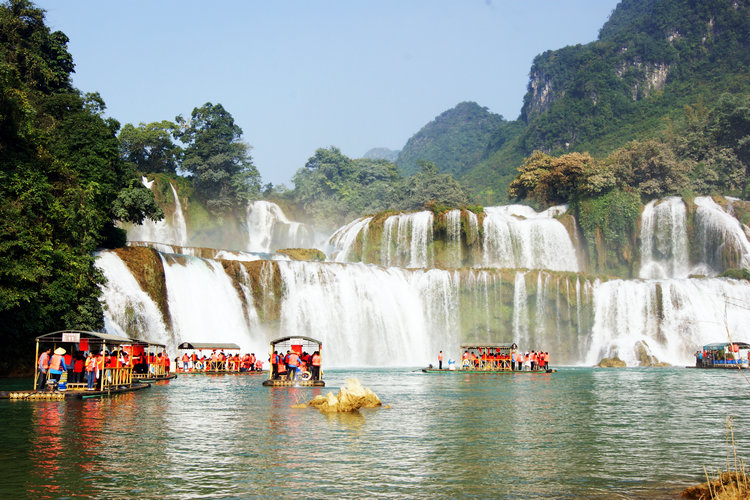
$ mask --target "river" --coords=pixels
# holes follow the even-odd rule
[[[2,483],[2,498],[92,497],[193,498],[297,497],[301,498],[386,497],[419,497],[588,498],[677,497],[684,487],[705,480],[703,469],[727,468],[726,419],[731,415],[739,456],[748,457],[750,421],[746,408],[750,384],[739,372],[677,368],[594,369],[570,367],[553,374],[504,375],[426,374],[410,369],[340,369],[326,371],[327,388],[262,388],[260,376],[182,376],[141,391],[108,398],[57,402],[0,401],[4,424],[0,429]],[[347,377],[356,377],[388,406],[356,414],[330,415],[291,406],[343,386]],[[19,380],[0,380],[0,389],[19,385]]]

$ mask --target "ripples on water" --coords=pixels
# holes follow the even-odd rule
[[[408,370],[340,370],[327,372],[328,389],[262,388],[260,376],[185,376],[143,391],[103,399],[57,402],[0,401],[4,423],[0,432],[5,451],[0,457],[3,498],[86,496],[107,498],[118,497],[208,498],[266,496],[303,497],[409,497],[466,496],[523,498],[677,496],[684,486],[703,481],[703,469],[726,468],[725,418],[732,414],[739,455],[747,458],[749,419],[744,416],[750,385],[739,373],[681,369],[604,369],[569,368],[550,375],[428,375]],[[325,415],[311,409],[292,409],[291,405],[338,388],[353,375],[391,407],[349,415]]]

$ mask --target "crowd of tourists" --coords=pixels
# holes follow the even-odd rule
[[[272,374],[272,378],[281,380],[283,379],[294,380],[298,379],[309,380],[320,380],[320,376],[321,356],[319,351],[315,351],[312,355],[306,352],[299,353],[287,350],[286,354],[281,354],[277,351],[274,351],[270,358]]]
[[[37,365],[37,390],[42,390],[49,381],[54,385],[59,385],[65,373],[65,382],[69,384],[87,383],[87,390],[94,390],[98,385],[105,371],[112,368],[131,367],[135,373],[168,373],[170,368],[170,360],[161,353],[136,353],[132,355],[121,349],[99,352],[88,351],[69,353],[62,347],[57,347],[53,353],[52,348],[45,349],[40,355]]]
[[[192,372],[196,371],[207,372],[226,372],[228,371],[237,372],[262,371],[264,362],[257,358],[254,353],[247,353],[242,356],[239,353],[227,355],[222,351],[213,350],[210,355],[206,355],[199,349],[198,352],[193,351],[191,354],[184,353],[181,358],[176,358],[177,364],[181,372]]]
[[[535,350],[524,352],[518,351],[515,347],[511,349],[492,348],[488,347],[469,350],[465,350],[462,356],[460,369],[469,370],[493,370],[532,371],[549,369],[549,353]],[[443,354],[441,350],[438,355],[438,368],[443,370]],[[451,359],[448,363],[448,370],[456,370],[455,361]]]

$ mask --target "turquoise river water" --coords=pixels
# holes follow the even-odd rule
[[[704,480],[704,470],[727,469],[726,418],[731,415],[738,455],[746,458],[750,449],[750,417],[746,411],[750,385],[741,373],[679,368],[641,368],[619,369],[561,368],[556,374],[506,375],[425,374],[411,369],[343,369],[326,371],[327,388],[262,388],[260,376],[183,376],[138,392],[103,399],[45,402],[1,401],[0,498],[235,498],[258,497],[316,498],[386,497],[617,498],[677,498],[684,487]],[[313,409],[294,409],[291,405],[342,387],[347,377],[355,377],[390,406],[354,414],[324,415]],[[19,386],[19,380],[1,380],[0,388]]]

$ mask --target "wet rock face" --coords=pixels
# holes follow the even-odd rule
[[[340,389],[338,395],[331,392],[324,396],[320,395],[315,397],[308,404],[308,406],[314,407],[325,413],[348,412],[355,412],[362,408],[372,408],[382,406],[382,403],[375,393],[368,389],[363,387],[357,379],[351,378],[346,380],[346,385]]]
[[[627,367],[626,363],[622,360],[615,356],[616,357],[602,359],[597,366],[604,368],[616,368]]]

